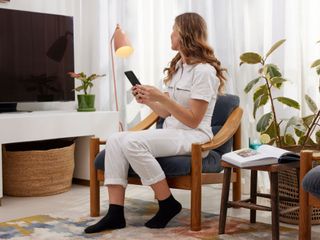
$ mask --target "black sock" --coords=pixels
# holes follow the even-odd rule
[[[180,212],[182,208],[181,204],[171,195],[168,198],[163,200],[159,201],[159,209],[155,216],[145,223],[145,226],[149,228],[164,228],[170,220]]]
[[[95,224],[84,229],[85,233],[93,233],[100,232],[106,230],[118,229],[123,228],[126,226],[126,222],[124,216],[124,206],[112,204],[110,204],[109,207],[108,212],[100,221]]]

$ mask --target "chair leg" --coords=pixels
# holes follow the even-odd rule
[[[202,169],[201,144],[192,144],[192,151],[191,172],[191,230],[193,231],[197,231],[201,230],[201,185],[202,181],[201,177]]]
[[[192,190],[191,193],[191,230],[193,231],[197,231],[201,230],[201,184],[200,187],[197,191]]]
[[[299,200],[299,240],[311,240],[311,218],[312,208],[309,204],[309,194],[303,190],[302,186],[302,182],[303,178],[307,172],[311,169],[312,165],[312,152],[306,151],[302,151],[300,157],[300,169]]]
[[[278,184],[278,172],[271,172],[271,199],[272,219],[272,240],[279,240],[279,203]]]
[[[257,171],[255,170],[251,170],[251,174],[250,189],[250,201],[251,203],[256,204],[257,194]],[[256,221],[256,210],[254,209],[250,209],[250,221],[251,223],[255,223]]]
[[[224,234],[225,232],[225,227],[227,214],[228,202],[230,186],[231,176],[231,168],[225,167],[224,170],[223,181],[223,185],[221,199],[220,211],[219,226],[219,234]]]
[[[90,140],[90,188],[90,215],[91,217],[95,217],[100,215],[100,193],[99,182],[97,178],[97,170],[95,169],[94,162],[95,158],[99,151],[99,139],[97,138],[93,138],[91,139]]]

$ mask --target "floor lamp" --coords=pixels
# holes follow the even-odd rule
[[[112,73],[114,89],[114,93],[116,105],[116,111],[119,111],[116,82],[115,65],[114,58],[113,54],[115,53],[116,56],[123,58],[125,58],[132,54],[133,50],[129,41],[127,37],[123,31],[121,29],[119,24],[117,24],[116,28],[110,41],[111,58],[112,62]],[[120,131],[123,131],[123,127],[121,122],[120,120],[119,125]],[[113,47],[112,40],[114,43],[114,50]]]

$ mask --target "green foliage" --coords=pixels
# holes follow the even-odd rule
[[[305,95],[305,99],[308,106],[311,111],[316,114],[318,112],[318,108],[316,104],[311,98],[309,95]]]
[[[260,118],[260,119],[257,124],[256,128],[257,132],[265,132],[270,125],[271,125],[273,118],[272,112],[270,112],[265,114]]]
[[[245,63],[248,64],[262,64],[258,71],[259,76],[251,81],[245,86],[244,91],[247,94],[253,91],[253,117],[256,118],[257,110],[262,107],[270,103],[270,111],[259,118],[257,122],[256,129],[260,134],[267,134],[270,138],[269,144],[277,143],[275,144],[280,147],[296,145],[297,144],[302,145],[302,149],[306,145],[320,144],[320,132],[319,128],[320,116],[320,111],[316,103],[309,95],[305,95],[305,100],[309,108],[313,114],[307,116],[301,117],[294,116],[288,119],[278,119],[275,109],[275,101],[291,108],[300,109],[300,104],[293,99],[283,96],[273,97],[273,89],[281,89],[287,81],[282,75],[278,66],[271,63],[266,63],[267,58],[286,41],[283,39],[274,44],[266,54],[264,58],[260,53],[250,52],[245,52],[240,57],[241,62],[240,66]],[[318,76],[320,76],[320,59],[316,59],[310,66],[315,69]],[[280,127],[282,123],[286,123],[283,134],[281,134]],[[293,130],[294,136],[288,130]]]
[[[250,64],[254,64],[261,63],[262,59],[262,57],[258,54],[254,52],[245,52],[247,53],[243,53],[240,57],[240,61],[241,59],[240,65],[242,65],[244,63]]]
[[[265,61],[267,59],[270,54],[274,51],[287,40],[283,39],[281,40],[280,40],[274,44],[271,48],[267,53],[265,57]]]
[[[105,76],[105,74],[102,75],[92,74],[91,75],[87,77],[88,76],[84,73],[83,72],[79,73],[69,72],[68,75],[69,75],[73,78],[77,79],[81,81],[81,85],[75,88],[74,90],[79,92],[82,91],[83,91],[85,95],[89,94],[90,91],[93,86],[93,82],[92,81],[98,78]]]
[[[279,97],[273,97],[273,89],[280,89],[287,80],[283,78],[278,66],[274,64],[267,64],[265,63],[268,57],[286,41],[283,39],[274,44],[266,54],[264,58],[259,54],[254,52],[249,52],[243,53],[240,57],[241,62],[240,65],[244,63],[251,64],[260,64],[262,65],[258,72],[259,76],[251,81],[246,85],[244,90],[247,94],[253,90],[253,100],[254,104],[253,111],[253,117],[256,118],[256,114],[258,109],[267,104],[270,103],[271,111],[265,114],[260,117],[257,123],[256,130],[261,134],[267,134],[271,137],[271,141],[275,141],[278,146],[281,146],[281,142],[285,142],[289,144],[293,144],[294,140],[292,136],[288,134],[284,137],[281,138],[280,133],[280,124],[282,121],[277,120],[277,115],[275,109],[274,102],[275,100],[282,104],[295,109],[300,109],[300,104],[296,101],[290,98],[281,96]]]

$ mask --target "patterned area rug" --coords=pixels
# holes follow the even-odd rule
[[[49,214],[51,215],[39,215],[0,223],[0,239],[33,239],[37,240],[48,239],[61,240],[68,239],[72,240],[83,239],[103,239],[122,240],[126,239],[135,240],[141,239],[146,240],[152,239],[163,240],[171,239],[180,240],[203,239],[203,240],[228,239],[271,239],[271,225],[261,223],[251,224],[246,220],[230,217],[228,217],[226,234],[222,235],[218,235],[219,216],[214,214],[206,213],[202,213],[202,230],[198,232],[193,232],[189,230],[190,212],[188,209],[183,209],[181,213],[172,220],[165,229],[155,230],[144,227],[144,223],[154,215],[157,210],[157,204],[153,202],[149,202],[138,200],[128,199],[126,202],[125,214],[127,222],[127,227],[123,229],[103,232],[96,234],[86,234],[82,231],[86,226],[90,225],[100,218],[91,218],[87,216],[72,217],[68,216]],[[285,227],[280,227],[281,235],[280,239],[297,239],[298,234],[297,230]]]

